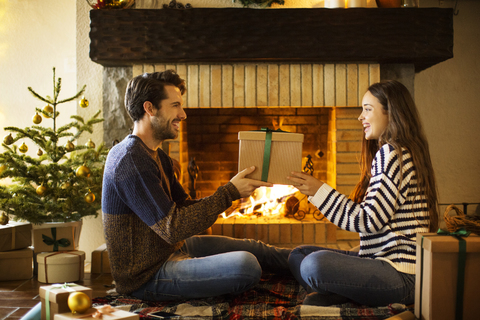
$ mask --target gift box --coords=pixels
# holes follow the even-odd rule
[[[480,237],[473,234],[463,238],[465,243],[461,244],[458,238],[448,235],[438,235],[433,233],[417,234],[416,290],[415,299],[415,315],[418,319],[437,320],[448,320],[455,319],[456,312],[463,312],[463,320],[469,320],[478,319],[478,312],[475,307],[478,302],[478,289],[480,285]],[[462,270],[464,277],[463,281],[456,281],[462,278]],[[459,261],[459,255],[465,259]],[[459,306],[458,310],[456,307],[457,299]],[[456,285],[460,286],[458,291]]]
[[[32,223],[10,222],[6,225],[0,225],[0,252],[1,252],[26,248],[32,245],[32,235],[31,237]]]
[[[82,225],[82,221],[74,221],[76,222],[56,223],[46,223],[39,225],[32,225],[32,242],[35,253],[42,252],[48,252],[61,251],[76,250],[78,247],[80,234]]]
[[[68,298],[71,292],[82,292],[89,296],[92,300],[92,289],[82,286],[71,283],[66,283],[64,284],[56,284],[49,286],[41,286],[39,292],[41,300],[41,320],[53,320],[55,314],[70,312],[71,314],[71,311],[68,306]]]
[[[81,251],[70,251],[68,252],[50,252],[37,254],[38,272],[38,281],[42,283],[52,283],[73,282],[82,280],[84,276],[84,270],[85,252]]]
[[[110,266],[110,262],[108,256],[108,252],[106,248],[106,244],[102,244],[104,245],[99,246],[96,250],[92,251],[91,260],[91,273],[111,273]]]
[[[302,171],[302,147],[304,134],[265,130],[267,131],[240,131],[238,135],[239,143],[239,172],[251,166],[255,166],[256,170],[251,174],[247,176],[248,178],[265,181],[275,184],[281,184],[290,185],[293,183],[286,178],[293,171]]]
[[[0,281],[20,280],[29,279],[32,277],[33,273],[32,265],[33,261],[33,250],[30,248],[25,248],[23,249],[15,250],[3,252],[0,252]]]
[[[80,319],[84,320],[85,319],[100,319],[92,316],[97,312],[103,307],[95,307],[97,308],[92,308],[81,314],[72,314],[72,312],[68,313],[56,314],[53,320],[63,320]],[[114,310],[110,313],[103,313],[101,319],[106,320],[139,320],[139,315],[129,312],[112,308]]]

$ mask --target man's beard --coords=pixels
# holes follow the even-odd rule
[[[162,119],[157,118],[159,117],[154,117],[152,123],[151,121],[151,126],[154,138],[159,141],[163,141],[169,139],[174,139],[178,137],[178,132],[172,128],[171,124]]]

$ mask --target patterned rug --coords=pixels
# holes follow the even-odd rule
[[[305,306],[301,304],[307,293],[293,277],[277,276],[268,274],[263,276],[258,286],[239,295],[226,295],[213,298],[167,302],[158,302],[144,301],[126,296],[114,295],[93,299],[93,306],[100,306],[106,304],[128,311],[138,313],[142,319],[159,319],[147,315],[151,312],[164,311],[163,318],[174,320],[180,319],[191,320],[195,319],[212,320],[288,320],[292,319],[305,320],[316,320],[320,319],[331,320],[370,320],[385,319],[407,310],[414,311],[401,304],[394,304],[384,307],[373,308],[350,303],[327,307]]]

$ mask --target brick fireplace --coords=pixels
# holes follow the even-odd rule
[[[133,76],[143,73],[173,69],[187,79],[186,110],[188,118],[182,125],[182,131],[178,139],[164,143],[163,149],[180,162],[182,170],[181,183],[189,190],[188,162],[194,157],[199,169],[196,185],[197,197],[207,196],[229,180],[237,171],[238,147],[237,131],[254,130],[267,127],[305,134],[302,157],[312,156],[316,176],[345,194],[349,194],[359,177],[358,156],[362,131],[357,119],[363,94],[369,85],[382,79],[396,79],[401,81],[413,92],[414,73],[452,57],[453,37],[452,10],[435,8],[410,10],[398,9],[358,9],[340,10],[318,9],[285,9],[263,10],[202,8],[186,10],[91,10],[90,58],[104,66],[104,141],[122,139],[132,125],[122,108],[126,82]],[[269,243],[290,246],[302,243],[328,244],[341,240],[358,239],[357,235],[343,231],[325,220],[319,221],[307,215],[304,220],[288,219],[267,220],[262,218],[242,219],[219,219],[213,227],[213,233],[237,237],[256,238]]]

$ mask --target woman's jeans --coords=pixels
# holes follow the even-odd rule
[[[290,255],[289,260],[290,269],[295,277],[308,292],[317,292],[323,295],[337,295],[344,298],[344,302],[352,300],[363,305],[376,306],[385,306],[391,303],[400,303],[408,305],[414,303],[415,283],[415,275],[398,272],[392,265],[385,261],[358,257],[358,252],[338,250],[313,246],[301,246],[294,249]],[[339,302],[343,299],[335,299]]]
[[[271,272],[284,273],[289,273],[288,259],[291,249],[278,248],[259,241],[247,239],[237,239],[221,236],[213,236],[205,235],[188,238],[182,248],[171,256],[167,262],[161,267],[153,278],[136,291],[131,294],[140,299],[155,301],[202,298],[216,296],[224,294],[236,294],[249,289],[258,283],[261,277],[262,270]]]

